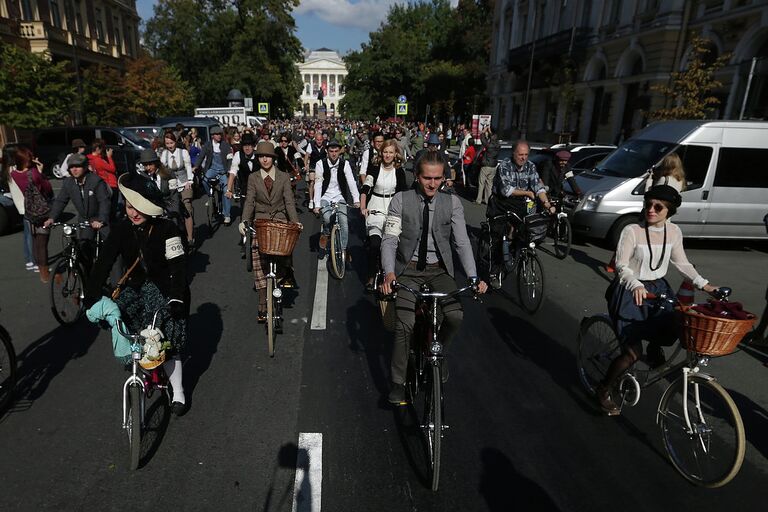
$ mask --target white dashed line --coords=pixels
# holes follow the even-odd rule
[[[311,330],[326,330],[328,282],[328,278],[327,263],[326,259],[318,259],[317,273],[314,300],[312,313]]]
[[[292,512],[321,512],[322,464],[322,433],[299,433]]]

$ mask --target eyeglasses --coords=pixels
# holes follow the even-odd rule
[[[280,140],[280,143],[286,143],[289,141],[287,140],[284,139]]]
[[[655,202],[651,202],[649,201],[645,203],[645,208],[648,210],[653,210],[657,213],[659,213],[663,210],[667,208],[666,207],[663,203]]]

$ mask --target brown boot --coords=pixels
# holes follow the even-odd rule
[[[321,234],[319,240],[319,245],[320,249],[324,250],[327,248],[328,236],[328,235]]]
[[[40,279],[42,283],[48,283],[50,280],[50,271],[47,265],[41,265],[39,267]]]

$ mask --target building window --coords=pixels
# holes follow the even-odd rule
[[[58,0],[50,0],[50,4],[51,18],[53,25],[58,28],[62,28],[62,23]]]
[[[95,15],[96,33],[98,41],[105,42],[105,36],[103,26],[102,16],[102,12],[100,8],[95,8]]]
[[[79,3],[75,8],[75,16],[76,30],[78,34],[82,35],[84,32],[84,27],[80,10],[80,8]]]
[[[119,27],[120,27],[119,19],[117,17],[113,17],[113,21],[114,35],[113,33],[114,43],[118,49],[118,53],[122,54],[122,43],[120,31]]]
[[[25,21],[32,21],[34,20],[31,0],[21,0],[22,18]]]
[[[133,35],[132,30],[130,25],[126,25],[124,30],[125,36],[125,42],[127,54],[131,56],[135,56],[134,52],[133,41]]]

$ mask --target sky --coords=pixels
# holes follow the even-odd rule
[[[305,49],[329,48],[343,55],[350,51],[359,49],[361,44],[368,41],[369,33],[376,30],[385,18],[390,6],[395,3],[404,3],[403,0],[302,0],[298,8],[294,11],[297,27],[297,36]],[[156,0],[137,0],[137,10],[143,20],[150,19]],[[459,0],[452,0],[454,6]]]

